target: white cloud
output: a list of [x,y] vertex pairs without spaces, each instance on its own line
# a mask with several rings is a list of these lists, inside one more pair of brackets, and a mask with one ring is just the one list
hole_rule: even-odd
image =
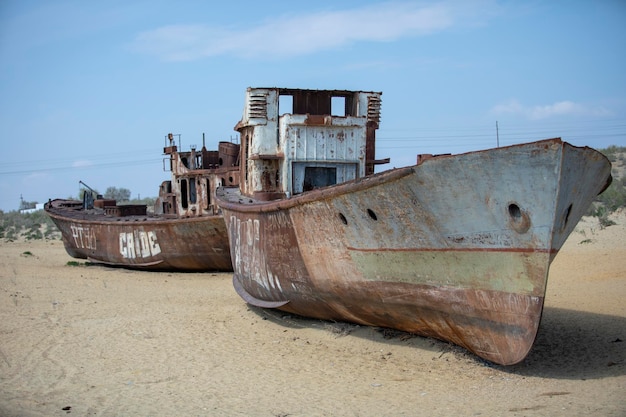
[[79,168],[91,166],[93,165],[93,162],[89,160],[77,160],[72,163],[72,167],[77,168]]
[[497,115],[502,114],[509,114],[520,115],[531,120],[540,120],[558,116],[576,115],[579,116],[605,116],[611,113],[603,107],[594,107],[566,100],[550,104],[544,105],[525,106],[516,100],[511,100],[497,105],[492,108],[491,112]]
[[175,61],[192,60],[216,55],[227,54],[243,57],[275,57],[301,55],[335,48],[357,42],[387,42],[402,38],[427,35],[448,29],[458,24],[469,25],[485,19],[494,14],[494,6],[489,2],[454,2],[444,1],[435,3],[393,2],[382,3],[349,10],[328,11],[292,16],[284,15],[256,26],[240,28],[214,27],[203,25],[171,25],[140,33],[130,46],[135,50],[155,55],[164,60]]
[[562,101],[548,105],[534,106],[528,110],[530,119],[536,120],[548,118],[553,116],[573,114],[585,114],[585,108],[580,104],[569,101]]
[[49,178],[50,176],[48,173],[39,171],[34,171],[24,177],[23,182],[24,184],[39,183]]

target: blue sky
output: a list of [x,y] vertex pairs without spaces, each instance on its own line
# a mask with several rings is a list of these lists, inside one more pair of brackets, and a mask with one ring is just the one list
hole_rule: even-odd
[[419,153],[458,153],[497,146],[496,120],[500,146],[559,136],[573,144],[603,148],[611,145],[626,146],[626,0],[574,1],[319,1],[315,2],[231,1],[65,1],[1,0],[0,7],[0,121],[3,151],[0,163],[0,210],[17,210],[21,196],[28,201],[46,202],[49,198],[78,196],[80,179],[103,193],[109,186],[129,188],[133,197],[157,196],[159,184],[170,176],[163,169],[162,149],[167,132],[181,134],[184,150],[193,144],[201,146],[204,132],[208,149],[216,148],[218,141],[237,138],[233,128],[241,116],[246,87],[273,87],[372,90],[383,92],[382,117],[377,143],[377,158],[391,157],[389,168],[413,164]]

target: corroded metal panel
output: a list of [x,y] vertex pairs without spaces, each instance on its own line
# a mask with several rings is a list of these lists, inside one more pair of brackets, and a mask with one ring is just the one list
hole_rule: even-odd
[[531,348],[540,322],[550,263],[565,239],[596,195],[603,190],[610,178],[610,162],[590,148],[576,148],[557,139],[491,150],[432,158],[412,167],[403,168],[269,202],[243,198],[237,188],[222,188],[217,196],[227,224],[238,292],[247,300],[275,303],[281,310],[322,319],[345,320],[371,325],[395,328],[453,342],[490,361],[506,365],[522,361]]
[[215,190],[222,186],[239,185],[239,145],[220,141],[218,151],[209,151],[203,146],[199,151],[193,146],[189,152],[179,151],[173,135],[168,134],[169,146],[164,146],[164,153],[168,155],[167,164],[172,173],[171,179],[162,183],[153,210],[148,211],[146,205],[119,205],[113,200],[105,200],[98,196],[93,203],[89,193],[84,202],[57,199],[47,202],[45,209],[62,233],[65,248],[71,256],[109,265],[150,270],[215,271],[228,271],[232,269],[227,232],[221,212],[215,201]]
[[[340,90],[305,90],[270,88],[256,88],[247,90],[243,116],[235,128],[241,134],[242,152],[242,192],[247,195],[266,200],[297,194],[306,191],[304,167],[300,162],[306,161],[308,165],[326,168],[335,170],[337,179],[333,183],[338,183],[361,177],[372,172],[375,161],[375,133],[379,122],[381,93],[371,92],[355,92]],[[292,109],[280,109],[280,97],[292,97]],[[340,109],[332,109],[332,98],[344,99],[344,106]]]
[[46,210],[61,232],[66,250],[70,256],[81,259],[86,259],[92,262],[131,268],[152,270],[217,271],[228,271],[232,270],[227,234],[223,218],[218,216],[204,218],[170,219],[157,219],[153,217],[144,217],[130,216],[118,221],[96,220],[91,216],[78,213],[71,215],[58,206],[65,200],[53,200],[46,205]]

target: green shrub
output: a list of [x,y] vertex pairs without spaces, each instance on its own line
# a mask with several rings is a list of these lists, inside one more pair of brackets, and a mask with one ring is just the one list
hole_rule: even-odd
[[615,163],[618,159],[622,160],[624,159],[624,155],[626,152],[626,147],[619,147],[615,145],[612,145],[604,149],[599,149],[599,151],[605,155],[611,162],[611,163]]
[[626,188],[623,181],[614,179],[610,186],[601,194],[595,200],[606,206],[609,213],[617,210],[618,208],[626,206]]
[[8,241],[16,240],[22,233],[29,240],[36,240],[45,238],[50,239],[60,236],[60,232],[54,223],[46,213],[42,209],[31,213],[21,213],[17,211],[6,212],[0,211],[0,237]]
[[616,169],[615,165],[624,161],[626,152],[626,147],[620,147],[613,145],[605,149],[598,150],[605,155],[615,167],[612,171],[614,177],[610,186],[594,200],[594,204],[588,210],[587,215],[599,217],[601,227],[607,227],[616,223],[608,219],[608,215],[622,207],[626,207],[626,176],[618,176],[619,170]]

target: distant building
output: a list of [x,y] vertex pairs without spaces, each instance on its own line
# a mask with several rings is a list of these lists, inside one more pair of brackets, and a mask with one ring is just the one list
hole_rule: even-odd
[[32,213],[39,210],[43,210],[44,206],[44,203],[36,203],[34,208],[24,209],[19,210],[21,214]]

